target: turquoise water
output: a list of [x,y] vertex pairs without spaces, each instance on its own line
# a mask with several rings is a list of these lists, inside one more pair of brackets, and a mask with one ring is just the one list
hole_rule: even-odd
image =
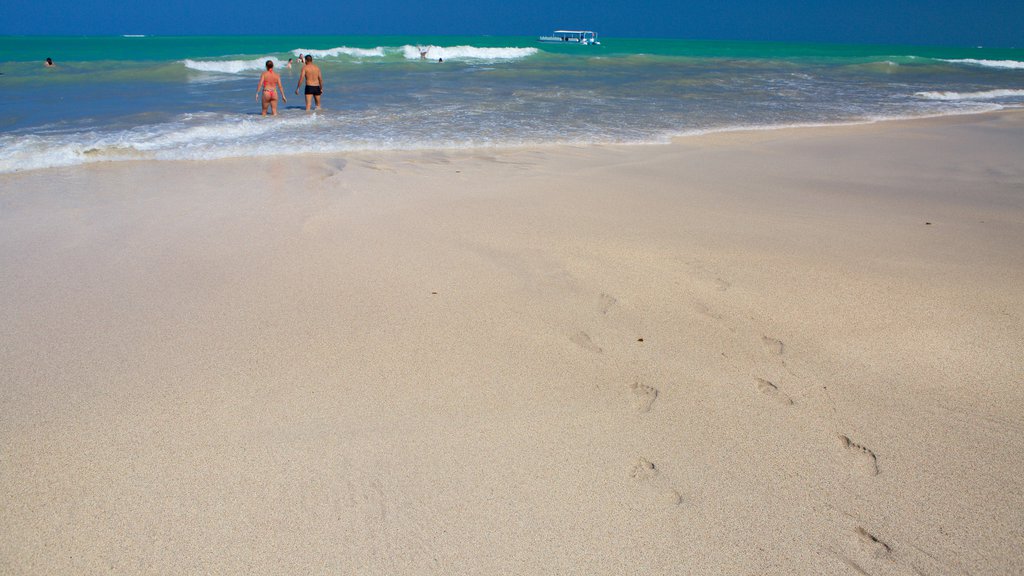
[[[532,37],[386,37],[0,37],[0,81],[9,102],[0,113],[0,172],[130,158],[197,159],[356,150],[443,149],[573,143],[657,144],[682,136],[720,130],[854,122],[974,112],[1024,104],[1024,50],[1009,49],[866,46],[603,38],[600,46],[540,44]],[[301,96],[293,96],[298,71],[282,65],[299,54],[312,52],[325,75],[324,109],[312,115],[302,110]],[[276,60],[290,98],[277,119],[260,118],[254,90],[265,59]],[[57,61],[56,69],[41,66],[47,56]],[[428,47],[428,60],[420,60],[418,46]]]

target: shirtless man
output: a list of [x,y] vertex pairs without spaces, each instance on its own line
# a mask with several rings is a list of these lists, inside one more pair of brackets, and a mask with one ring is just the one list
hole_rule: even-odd
[[298,95],[298,91],[304,79],[306,84],[305,89],[306,110],[309,111],[311,107],[312,101],[315,97],[316,108],[320,110],[320,101],[323,89],[322,84],[322,77],[320,69],[312,63],[313,57],[307,54],[305,57],[305,63],[300,71],[298,83],[294,93]]

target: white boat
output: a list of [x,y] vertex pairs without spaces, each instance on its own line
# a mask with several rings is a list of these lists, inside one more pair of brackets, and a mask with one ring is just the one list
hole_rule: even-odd
[[600,43],[597,39],[597,34],[592,31],[562,30],[556,30],[549,36],[539,36],[538,42],[563,43],[571,43],[587,45],[599,45]]

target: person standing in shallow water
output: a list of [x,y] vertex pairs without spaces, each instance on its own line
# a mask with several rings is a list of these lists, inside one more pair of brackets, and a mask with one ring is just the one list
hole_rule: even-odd
[[272,109],[272,115],[277,116],[277,106],[278,90],[283,101],[287,102],[281,82],[280,76],[273,70],[274,64],[272,60],[268,60],[265,65],[267,69],[261,75],[257,90],[257,99],[262,102],[262,115],[266,117],[268,106]]
[[321,97],[323,90],[322,75],[320,69],[312,63],[313,58],[308,53],[305,57],[305,63],[300,71],[298,83],[294,94],[298,94],[299,88],[304,80],[306,84],[305,91],[306,110],[309,111],[313,100],[315,97],[316,108],[320,110],[321,102]]

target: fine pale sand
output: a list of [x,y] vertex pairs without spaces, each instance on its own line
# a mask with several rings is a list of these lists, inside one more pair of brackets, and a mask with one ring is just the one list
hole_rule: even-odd
[[863,126],[711,135],[659,146],[363,154],[185,163],[147,161],[0,175],[0,574],[166,574],[1022,574],[1024,566],[1024,113],[1005,113]]

